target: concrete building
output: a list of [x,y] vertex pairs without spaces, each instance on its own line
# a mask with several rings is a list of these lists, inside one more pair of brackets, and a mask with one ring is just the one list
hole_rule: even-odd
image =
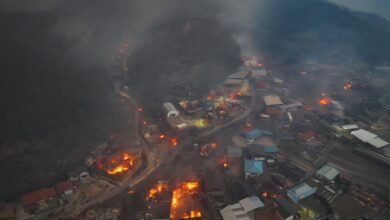
[[165,102],[164,104],[163,102],[163,107],[164,113],[165,113],[167,118],[175,116],[179,116],[179,112],[180,113],[176,108],[171,102]]

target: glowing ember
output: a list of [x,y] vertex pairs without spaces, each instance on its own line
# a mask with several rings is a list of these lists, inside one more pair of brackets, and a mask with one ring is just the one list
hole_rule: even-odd
[[183,215],[183,219],[187,219],[196,218],[202,217],[202,215],[200,211],[198,210],[191,210],[190,212],[186,213]]
[[343,89],[346,90],[350,90],[352,87],[352,83],[350,82],[346,82],[345,84],[344,82]]
[[212,101],[213,100],[213,96],[212,95],[208,95],[206,98],[207,101]]
[[[173,190],[171,204],[171,214],[170,212],[171,219],[173,219],[177,218],[177,209],[180,204],[181,200],[189,196],[193,195],[197,193],[199,188],[199,183],[196,181],[187,181],[189,182],[184,182],[180,184],[177,188]],[[191,212],[185,214],[182,218],[194,218],[199,215],[201,218],[201,214],[199,210],[194,210],[194,211],[191,216]],[[184,216],[189,216],[187,217]]]
[[170,144],[172,147],[176,147],[178,145],[178,141],[177,138],[171,138],[170,140]]
[[215,149],[217,147],[217,143],[210,143],[210,147],[213,149]]
[[164,134],[160,134],[159,139],[161,139],[161,140],[165,138],[166,136]]
[[150,189],[147,196],[147,199],[152,199],[156,197],[157,195],[158,194],[164,192],[168,190],[168,184],[164,182],[159,182],[155,187]]
[[[133,158],[126,152],[124,152],[118,157],[112,159],[107,162],[109,168],[106,169],[106,173],[110,175],[115,175],[127,171],[133,167],[134,165],[134,158]],[[102,165],[101,168],[103,168]]]
[[330,99],[328,98],[321,98],[318,100],[318,104],[322,106],[329,105],[330,103]]

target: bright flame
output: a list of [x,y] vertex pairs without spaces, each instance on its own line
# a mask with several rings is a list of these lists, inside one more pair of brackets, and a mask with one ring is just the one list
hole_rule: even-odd
[[152,199],[156,197],[157,195],[158,194],[164,192],[168,190],[168,185],[167,183],[159,182],[155,187],[150,189],[148,192],[147,199]]
[[170,143],[172,147],[176,147],[178,145],[178,141],[177,138],[171,138],[170,141]]
[[330,99],[328,98],[320,98],[318,101],[319,105],[326,106],[324,105],[329,105],[330,103]]
[[164,134],[160,134],[159,138],[162,139],[164,139],[166,136]]
[[190,212],[186,213],[184,213],[183,218],[184,219],[197,218],[202,217],[202,215],[200,211],[201,210],[191,210]]
[[125,152],[121,154],[119,158],[115,158],[108,161],[108,164],[110,164],[114,167],[106,169],[107,174],[112,175],[118,174],[123,172],[127,171],[134,166],[134,158],[133,158],[126,152]]
[[[170,215],[172,219],[173,218],[175,217],[177,213],[176,210],[180,203],[180,200],[185,197],[196,194],[198,191],[199,187],[199,183],[196,181],[187,181],[189,182],[184,182],[180,184],[177,188],[173,190],[171,204],[171,211]],[[196,218],[199,214],[201,218],[201,214],[199,210],[193,211],[194,217],[191,217],[191,212],[189,213],[187,218]],[[184,216],[181,218],[185,218]]]

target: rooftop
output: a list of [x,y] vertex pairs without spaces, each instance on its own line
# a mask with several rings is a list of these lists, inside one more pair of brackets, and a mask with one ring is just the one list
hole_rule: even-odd
[[51,198],[56,196],[56,191],[54,187],[50,187],[52,188],[46,188],[31,192],[22,196],[22,205],[25,206],[32,205],[38,203],[42,201],[46,201],[50,199]]
[[331,181],[335,179],[340,173],[339,171],[332,167],[328,165],[325,165],[319,169],[316,173],[317,175],[322,176]]
[[263,96],[265,97],[263,99],[264,101],[267,106],[282,105],[283,103],[278,95],[272,94],[270,95]]
[[246,213],[248,213],[256,209],[264,207],[264,203],[262,202],[258,196],[253,196],[240,200],[239,202],[243,208]]
[[245,212],[243,208],[239,203],[234,203],[236,204],[230,205],[220,210],[220,214],[221,214],[224,220],[251,220],[247,213]]
[[287,195],[293,202],[298,203],[299,201],[300,200],[305,198],[315,193],[316,192],[316,188],[313,188],[306,184],[307,183],[302,183],[296,186],[295,186],[287,191]]
[[259,160],[249,160],[245,159],[244,166],[245,171],[246,173],[257,174],[263,174],[263,162]]
[[381,148],[386,146],[390,144],[384,140],[380,138],[375,134],[363,129],[359,129],[359,130],[352,131],[351,134],[360,140],[365,143],[367,143],[375,147],[376,148]]
[[242,131],[241,136],[247,139],[255,139],[261,136],[266,135],[272,135],[272,132],[267,131],[259,129],[254,129],[252,130],[247,132],[243,132]]

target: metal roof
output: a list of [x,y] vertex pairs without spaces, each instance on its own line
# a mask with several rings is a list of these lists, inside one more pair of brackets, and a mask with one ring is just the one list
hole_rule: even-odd
[[331,181],[335,179],[340,173],[339,171],[332,167],[328,165],[325,165],[319,169],[316,173],[318,174],[316,175],[322,176]]
[[272,132],[267,131],[259,129],[253,129],[253,130],[246,132],[242,132],[241,135],[242,136],[247,139],[255,139],[261,136],[266,135],[272,135]]
[[305,198],[315,193],[316,192],[316,188],[311,187],[305,183],[302,183],[292,188],[287,191],[287,195],[293,202],[298,203],[299,201],[300,200]]
[[253,197],[248,197],[241,200],[239,202],[243,208],[246,213],[248,213],[254,210],[259,208],[264,207],[264,203],[262,202],[258,196],[251,196]]
[[258,174],[263,174],[263,162],[259,160],[249,160],[245,159],[244,166],[244,168],[245,172],[249,173]]
[[224,220],[251,220],[247,213],[246,213],[241,205],[242,204],[236,203],[232,205],[230,205],[220,210],[220,214],[221,214]]
[[360,129],[358,130],[353,131],[350,133],[363,142],[367,143],[377,148],[381,148],[386,146],[390,144],[377,136],[377,135],[363,129]]
[[228,157],[241,157],[242,155],[242,150],[241,148],[233,147],[232,148],[231,146],[227,148],[227,153]]
[[273,95],[267,95],[263,97],[263,99],[266,105],[269,106],[278,105],[282,105],[283,103],[278,95],[271,94]]

